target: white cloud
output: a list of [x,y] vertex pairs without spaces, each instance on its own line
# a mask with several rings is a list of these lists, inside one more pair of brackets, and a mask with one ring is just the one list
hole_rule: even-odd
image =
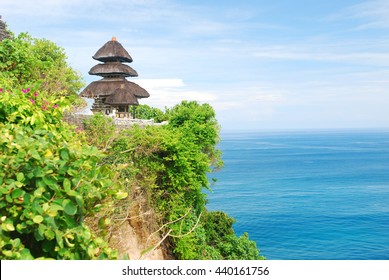
[[352,17],[361,19],[367,22],[359,26],[360,29],[381,28],[389,28],[389,20],[388,16],[389,12],[389,2],[385,0],[377,0],[375,1],[366,1],[351,7],[350,7],[349,11],[351,12]]
[[197,90],[193,89],[186,85],[182,79],[174,78],[170,79],[137,79],[132,81],[138,84],[144,88],[150,93],[150,97],[148,99],[142,100],[139,102],[155,107],[162,108],[167,107],[171,107],[179,103],[184,100],[193,100],[197,101],[201,103],[209,103],[213,101],[218,100],[216,94],[211,92]]
[[362,30],[365,29],[374,29],[381,28],[385,29],[389,28],[389,20],[388,16],[389,12],[389,2],[386,0],[370,0],[368,1],[364,1],[360,3],[350,6],[330,15],[325,19],[329,20],[342,21],[346,19],[361,20],[359,21],[363,21],[357,25],[356,29]]
[[[246,127],[264,128],[312,125],[344,125],[342,118],[350,125],[353,117],[360,122],[366,114],[372,126],[384,118],[389,119],[388,80],[389,63],[388,40],[385,36],[366,35],[363,31],[350,28],[350,22],[360,28],[389,28],[389,1],[367,1],[345,8],[328,18],[336,24],[319,21],[312,21],[312,26],[296,26],[292,20],[287,27],[284,18],[279,18],[276,9],[266,9],[266,5],[258,1],[246,4],[238,1],[234,4],[219,5],[204,1],[189,4],[183,1],[99,0],[0,0],[2,17],[15,32],[27,31],[36,37],[45,37],[64,47],[72,65],[82,73],[89,82],[100,78],[86,74],[96,62],[90,57],[112,36],[116,36],[135,60],[131,65],[139,74],[141,78],[131,79],[149,91],[151,97],[140,102],[161,108],[174,105],[184,100],[195,100],[210,103],[215,109],[221,122],[228,127],[241,127],[243,122]],[[340,26],[340,30],[330,30],[330,26]],[[292,11],[284,17],[294,16]],[[296,9],[304,8],[296,4]]]
[[277,45],[258,48],[253,52],[253,56],[258,58],[265,59],[290,60],[312,61],[343,62],[357,64],[367,64],[374,65],[389,66],[389,52],[385,51],[370,51],[358,50],[358,45],[347,49],[346,47],[334,46],[330,46],[323,44],[315,44],[309,43],[298,45],[293,44],[285,45]]
[[283,100],[282,95],[276,94],[259,94],[255,96],[254,95],[254,99],[262,102],[279,102]]
[[152,90],[165,89],[163,90],[172,89],[181,88],[185,86],[185,85],[182,79],[174,78],[170,79],[136,79],[136,83],[137,83],[142,86],[151,90]]
[[[99,19],[102,15],[106,19],[114,19],[118,20],[123,19],[123,9],[124,7],[127,14],[133,16],[137,16],[137,20],[144,18],[146,20],[152,19],[152,17],[141,17],[145,14],[140,11],[146,11],[154,14],[157,10],[160,14],[164,14],[167,10],[162,8],[166,5],[166,1],[154,1],[150,0],[146,1],[130,0],[115,0],[114,2],[110,0],[52,0],[36,0],[32,1],[28,0],[2,0],[2,3],[4,14],[28,15],[37,16],[43,16],[60,20],[63,18],[94,18]],[[120,17],[118,14],[120,11]],[[153,20],[158,20],[159,18]]]

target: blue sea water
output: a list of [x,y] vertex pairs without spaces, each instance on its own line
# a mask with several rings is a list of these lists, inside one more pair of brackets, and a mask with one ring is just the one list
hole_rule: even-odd
[[389,132],[379,131],[353,132],[341,132],[293,132],[223,133],[219,148],[222,150],[225,167],[219,172],[211,175],[219,180],[213,187],[213,192],[208,194],[208,210],[223,210],[236,219],[234,229],[238,235],[248,231],[251,240],[255,240],[262,254],[269,259],[300,260],[329,259],[336,260],[389,259]]

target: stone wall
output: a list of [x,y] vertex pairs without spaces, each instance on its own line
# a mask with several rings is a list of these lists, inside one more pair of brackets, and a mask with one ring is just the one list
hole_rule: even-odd
[[63,122],[64,121],[72,125],[74,125],[79,129],[84,129],[84,121],[91,117],[93,115],[79,114],[64,114],[63,118]]
[[[142,127],[150,125],[158,126],[167,124],[167,122],[157,123],[155,123],[153,119],[149,120],[136,119],[124,118],[113,118],[114,123],[117,129],[124,129],[129,128],[135,124],[136,124]],[[84,129],[84,121],[94,115],[78,114],[65,114],[63,118],[63,120],[69,123],[70,124],[74,125],[79,129]]]

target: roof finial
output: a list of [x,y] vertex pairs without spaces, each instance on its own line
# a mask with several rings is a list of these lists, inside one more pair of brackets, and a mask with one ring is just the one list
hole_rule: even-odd
[[112,38],[112,41],[117,41],[117,39],[114,35]]

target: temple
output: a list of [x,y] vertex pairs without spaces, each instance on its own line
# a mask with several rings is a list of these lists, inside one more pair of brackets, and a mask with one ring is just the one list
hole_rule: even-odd
[[4,41],[2,40],[7,39],[11,38],[11,37],[8,31],[7,32],[6,24],[2,21],[2,17],[0,14],[0,41]]
[[120,118],[132,118],[130,111],[130,106],[135,106],[139,104],[137,99],[150,97],[147,91],[135,83],[128,81],[125,77],[137,77],[138,75],[134,69],[124,63],[130,63],[133,61],[130,55],[118,41],[114,37],[100,48],[93,57],[93,59],[103,62],[96,65],[90,69],[89,74],[103,77],[102,79],[91,83],[80,93],[81,97],[93,98],[95,100],[91,109],[93,113],[100,112],[104,114]]

